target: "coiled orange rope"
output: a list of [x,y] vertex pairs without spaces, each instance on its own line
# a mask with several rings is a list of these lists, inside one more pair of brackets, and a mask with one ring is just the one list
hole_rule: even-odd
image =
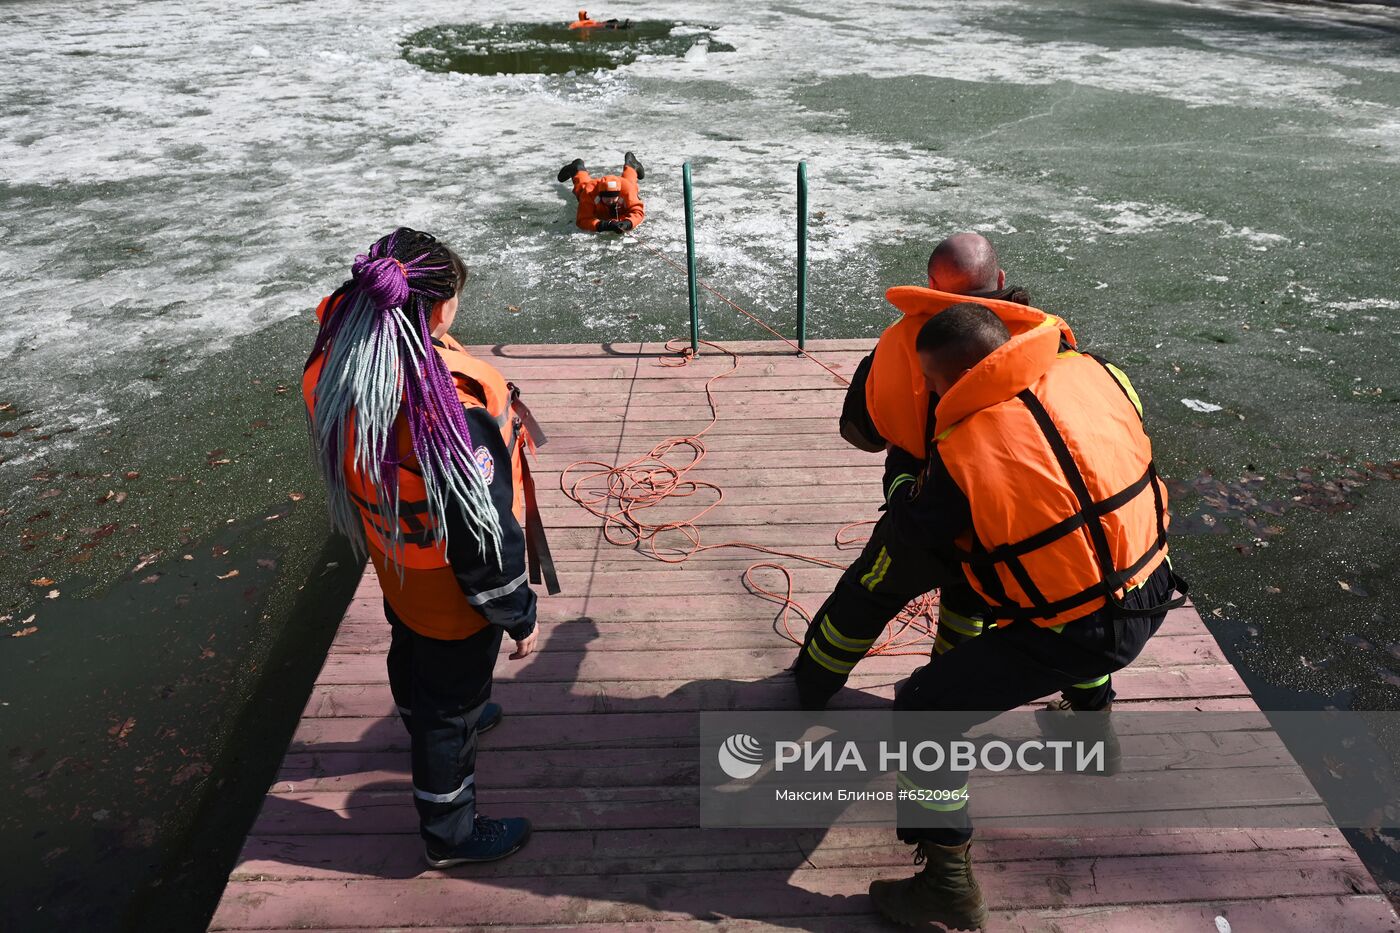
[[[682,563],[702,552],[727,548],[748,550],[841,570],[846,566],[818,557],[743,541],[703,544],[697,522],[724,501],[724,490],[717,484],[690,476],[707,456],[703,438],[719,421],[719,411],[714,392],[714,383],[739,371],[740,355],[716,343],[702,339],[701,343],[729,357],[729,368],[707,379],[704,388],[711,421],[697,433],[666,438],[646,453],[620,465],[594,460],[578,460],[565,468],[559,481],[565,496],[604,521],[604,539],[614,545],[634,548],[663,563]],[[791,569],[774,561],[759,561],[745,569],[742,579],[752,593],[782,606],[775,623],[789,640],[801,645],[812,614],[794,599],[795,584]],[[937,595],[927,594],[912,602],[890,623],[868,654],[897,655],[927,655],[937,622]],[[690,497],[713,492],[713,500],[683,519],[647,522],[643,513],[672,499]],[[701,279],[699,285],[849,386],[849,380]],[[676,356],[659,358],[654,365],[665,367],[687,367],[693,359],[691,348],[674,339],[665,348]],[[874,521],[860,521],[840,527],[833,538],[838,550],[861,546],[869,537],[849,533]],[[758,570],[775,570],[784,576],[785,592],[770,590],[754,579]],[[632,232],[632,237],[638,244],[684,274],[683,267]],[[667,531],[679,534],[686,544],[663,546],[658,538]],[[794,634],[791,624],[793,614],[803,620],[803,632]],[[675,454],[688,455],[688,460],[678,463],[669,458]]]

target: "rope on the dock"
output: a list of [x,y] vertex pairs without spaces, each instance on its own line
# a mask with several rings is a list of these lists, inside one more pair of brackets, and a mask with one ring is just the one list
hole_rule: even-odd
[[[844,571],[845,565],[814,556],[743,541],[703,544],[697,522],[725,500],[722,486],[690,477],[708,453],[703,438],[719,421],[719,408],[712,388],[717,381],[739,371],[740,354],[714,342],[702,339],[701,343],[729,357],[731,367],[707,379],[704,389],[711,415],[709,424],[694,434],[668,437],[646,453],[620,465],[594,460],[575,461],[562,471],[560,489],[570,499],[604,521],[604,539],[614,545],[633,548],[662,563],[680,564],[703,552],[721,549],[743,549]],[[753,593],[782,607],[777,621],[788,639],[802,645],[812,614],[794,598],[795,585],[791,569],[773,560],[753,563],[744,571],[743,580]],[[905,607],[868,652],[887,656],[926,655],[937,624],[937,594],[926,594]],[[674,498],[688,498],[707,489],[715,493],[715,500],[682,520],[647,522],[641,514]],[[702,287],[849,386],[851,381],[700,278]],[[694,358],[690,348],[673,339],[665,347],[676,356],[658,358],[657,367],[687,367]],[[850,530],[876,524],[868,520],[848,524],[837,530],[833,541],[839,550],[863,544],[869,536],[850,536]],[[783,575],[787,590],[781,593],[762,586],[754,578],[755,570],[774,569]],[[670,545],[663,550],[657,537],[666,532],[677,532],[689,543],[680,549]],[[632,233],[635,242],[684,274],[686,270],[669,257]],[[667,458],[675,451],[690,452],[690,461],[678,465]],[[802,634],[794,634],[791,623],[793,613],[804,621]],[[570,476],[583,468],[595,468],[574,479]]]

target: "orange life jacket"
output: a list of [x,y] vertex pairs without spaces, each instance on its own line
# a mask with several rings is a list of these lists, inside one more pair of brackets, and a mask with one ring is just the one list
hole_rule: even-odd
[[1166,557],[1167,493],[1153,466],[1151,446],[1128,386],[1096,357],[1060,349],[1060,332],[1049,318],[1038,327],[1014,337],[959,379],[939,402],[936,411],[936,447],[946,469],[970,502],[973,529],[956,541],[968,581],[990,607],[999,624],[1027,618],[1042,626],[1056,626],[1093,612],[1145,581]]
[[[398,556],[403,571],[384,550],[384,542],[390,538],[392,517],[379,503],[373,486],[354,466],[353,413],[348,426],[344,469],[348,491],[359,508],[369,553],[386,599],[398,618],[419,634],[438,639],[461,639],[483,629],[488,622],[467,600],[448,561],[446,551],[434,532],[433,518],[428,510],[426,489],[412,453],[411,436],[401,417],[396,427],[398,456],[403,459],[398,471],[398,520],[403,544]],[[527,446],[533,452],[535,441],[516,407],[517,390],[492,366],[472,356],[451,335],[444,335],[434,348],[446,364],[463,406],[484,408],[498,424],[511,458],[514,500],[512,511],[522,527],[526,527],[528,466],[524,459]],[[315,415],[315,389],[325,358],[324,353],[309,362],[303,374],[303,394],[309,413]],[[323,300],[316,312],[319,320],[327,313],[329,299]]]
[[1013,337],[1049,321],[1055,325],[1070,347],[1077,345],[1073,333],[1064,321],[1033,307],[1002,300],[961,295],[915,286],[897,286],[887,290],[885,298],[904,314],[887,328],[878,341],[866,387],[866,406],[872,421],[882,437],[920,460],[928,455],[930,391],[925,384],[916,350],[917,335],[925,322],[948,307],[960,303],[975,303],[991,309],[1006,324]]
[[581,19],[571,22],[568,27],[569,30],[587,29],[604,27],[607,23],[598,21],[591,19]]

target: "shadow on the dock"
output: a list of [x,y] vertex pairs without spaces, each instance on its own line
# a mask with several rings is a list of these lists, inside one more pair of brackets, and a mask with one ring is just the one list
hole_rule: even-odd
[[[773,695],[790,683],[786,672],[758,681],[698,679],[662,696],[598,701],[593,710],[629,724],[613,733],[587,729],[588,713],[568,716],[567,733],[559,734],[558,716],[508,713],[503,725],[482,739],[478,768],[481,808],[488,816],[523,815],[535,822],[535,835],[523,851],[503,861],[439,873],[472,884],[461,889],[465,910],[487,896],[477,885],[576,901],[581,920],[591,899],[638,905],[646,918],[751,919],[803,929],[840,927],[839,919],[868,913],[864,896],[826,895],[798,886],[794,873],[821,866],[811,859],[828,830],[699,828],[699,709],[774,709]],[[234,877],[275,875],[316,879],[407,879],[434,872],[425,868],[408,777],[408,737],[396,716],[376,719],[356,741],[314,743],[308,781],[280,782],[268,797]],[[550,683],[567,680],[575,697],[588,692],[577,676],[588,644],[598,637],[595,623],[585,618],[556,627],[547,649],[566,636],[574,663],[567,673],[550,672]],[[516,675],[527,681],[528,669],[557,651],[538,652]],[[777,898],[790,919],[772,916]],[[893,833],[881,837],[893,848]]]
[[[577,359],[577,355],[566,353],[550,353],[540,345],[525,346],[514,344],[494,344],[484,354],[496,358],[524,360]],[[622,344],[626,349],[619,349],[619,344],[612,342],[606,342],[597,347],[590,346],[590,351],[596,356],[601,349],[601,355],[620,358],[636,359],[644,355],[638,351],[636,342]]]

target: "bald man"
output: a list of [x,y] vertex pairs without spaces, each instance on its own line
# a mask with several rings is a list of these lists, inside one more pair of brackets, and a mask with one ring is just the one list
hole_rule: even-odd
[[[921,325],[945,308],[968,300],[989,308],[1016,333],[1049,323],[1061,328],[1063,349],[1074,349],[1073,334],[1061,320],[1029,306],[1028,290],[1009,286],[992,242],[980,234],[965,232],[950,236],[936,245],[927,262],[928,288],[902,286],[891,289],[885,295],[904,315],[882,334],[875,352],[861,361],[847,394],[840,422],[841,437],[862,450],[887,454],[882,488],[887,505],[916,487],[924,471],[932,439],[932,414],[939,398],[925,384],[913,342]],[[898,534],[888,512],[878,521],[862,553],[846,570],[830,596],[814,616],[793,669],[803,709],[824,709],[887,625],[910,601],[936,588],[940,591],[939,622],[932,653],[938,655],[983,632],[985,608],[958,566],[951,566],[910,536]],[[1102,709],[1112,698],[1111,685],[1105,680],[1070,690],[1051,706],[1066,709]]]
[[[1006,276],[994,247],[987,238],[977,233],[964,232],[951,235],[936,245],[927,262],[927,274],[929,289],[954,295],[982,297],[1029,305],[1029,292],[1021,287],[1006,287]],[[869,452],[888,452],[886,486],[903,469],[916,468],[924,458],[922,451],[907,458],[898,458],[902,450],[882,437],[872,420],[867,400],[867,381],[875,353],[871,353],[858,365],[855,377],[846,397],[840,422],[840,434],[852,445]]]

